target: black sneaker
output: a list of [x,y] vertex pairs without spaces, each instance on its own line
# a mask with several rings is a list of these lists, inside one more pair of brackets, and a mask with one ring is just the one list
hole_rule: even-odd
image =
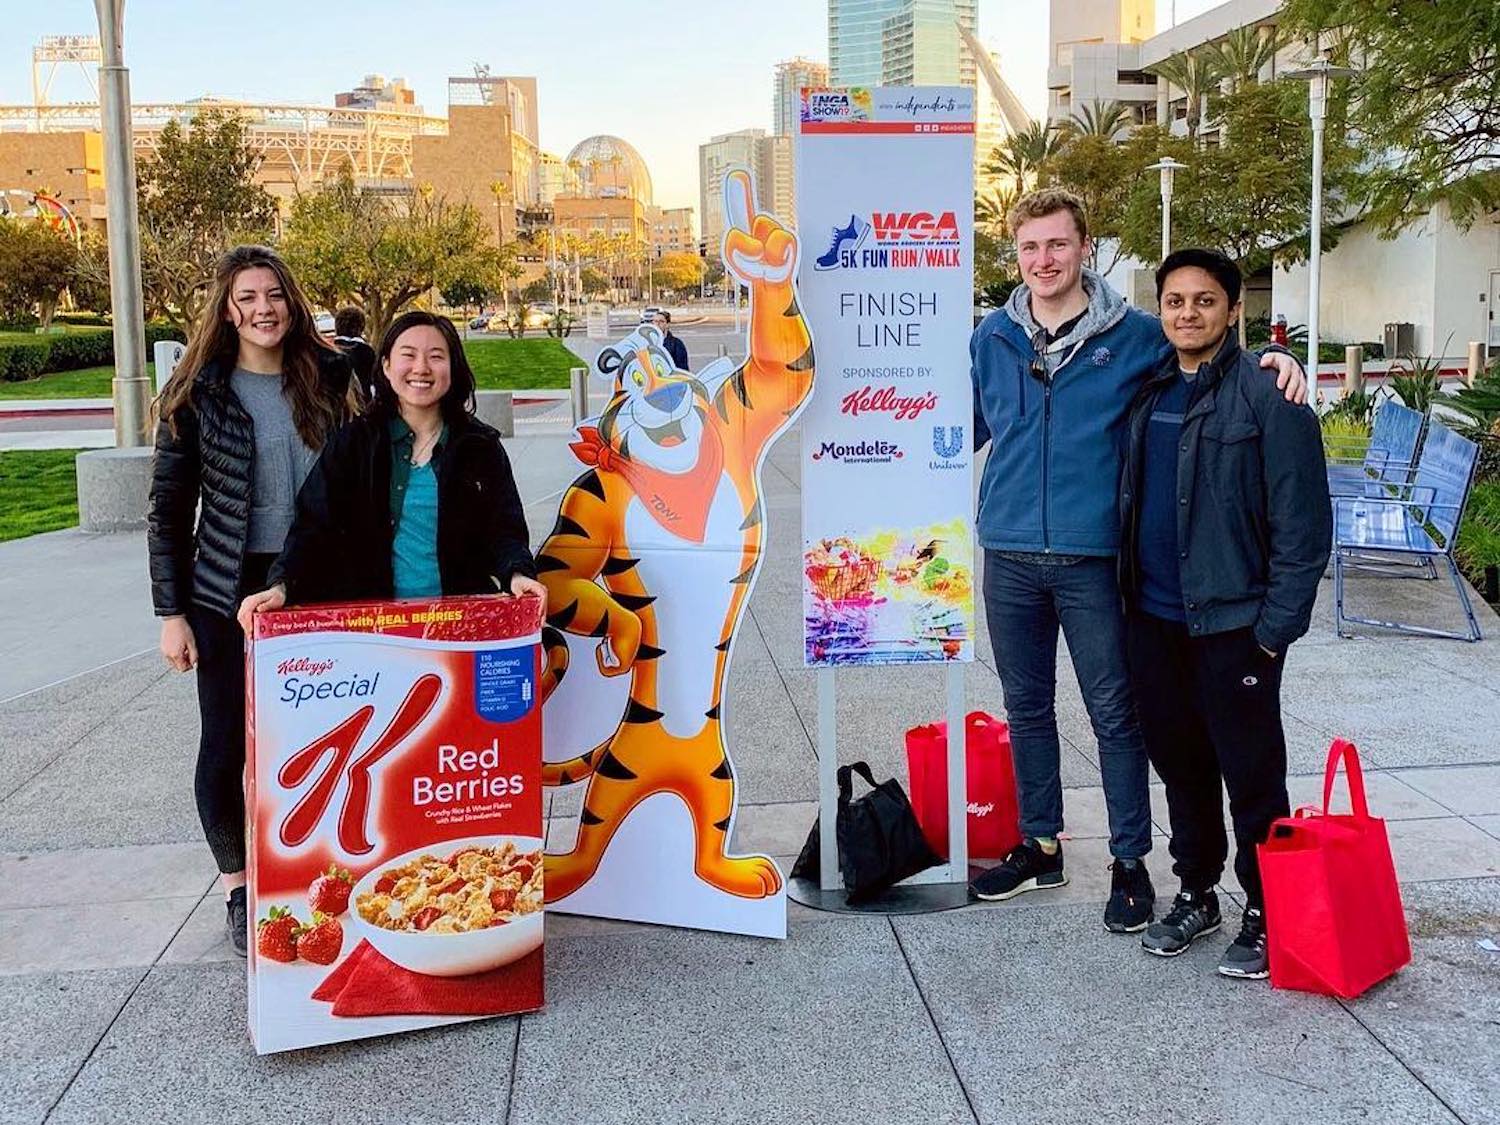
[[1240,933],[1226,950],[1218,965],[1218,971],[1221,975],[1242,979],[1266,979],[1269,974],[1266,925],[1263,909],[1250,908],[1244,911]]
[[972,897],[986,901],[1003,901],[1029,891],[1061,887],[1068,882],[1063,866],[1062,848],[1059,842],[1056,853],[1048,854],[1033,840],[1028,839],[1012,850],[1000,864],[984,872],[972,881],[969,889]]
[[1113,933],[1135,933],[1145,929],[1154,917],[1154,889],[1143,861],[1118,859],[1111,865],[1112,875],[1111,894],[1105,910],[1104,923],[1106,930]]
[[241,957],[247,957],[248,934],[246,888],[242,886],[232,889],[226,904],[226,929],[233,949]]
[[1177,895],[1170,911],[1161,921],[1153,923],[1142,936],[1141,943],[1145,951],[1157,956],[1174,957],[1187,950],[1194,940],[1220,930],[1222,921],[1216,895],[1212,890],[1199,892],[1184,890]]

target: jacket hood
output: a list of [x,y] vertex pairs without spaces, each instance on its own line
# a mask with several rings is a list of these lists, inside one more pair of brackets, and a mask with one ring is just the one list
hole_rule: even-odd
[[[1082,319],[1066,337],[1054,343],[1053,348],[1071,348],[1110,329],[1124,317],[1128,307],[1123,298],[1112,289],[1102,275],[1085,267],[1081,272],[1081,281],[1089,301],[1088,309]],[[1023,284],[1013,290],[1005,306],[1006,317],[1017,326],[1029,341],[1035,339],[1041,328],[1031,314],[1029,287]]]

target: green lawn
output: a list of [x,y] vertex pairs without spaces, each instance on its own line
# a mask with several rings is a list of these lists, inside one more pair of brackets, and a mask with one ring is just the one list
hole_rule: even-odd
[[[567,389],[570,368],[585,364],[557,339],[541,338],[469,340],[465,344],[465,350],[475,374],[479,389],[525,390],[530,389]],[[48,374],[23,382],[0,382],[0,399],[110,398],[113,367],[104,366]],[[148,364],[148,373],[154,379],[154,364]]]
[[[110,398],[112,394],[112,380],[115,372],[113,366],[100,366],[46,374],[34,379],[21,382],[0,382],[0,399],[12,400],[21,399]],[[147,363],[147,375],[152,381],[152,392],[154,396],[154,363]]]
[[44,532],[75,526],[79,518],[76,493],[75,459],[80,450],[19,450],[0,452],[0,542]]
[[570,368],[587,365],[556,338],[540,338],[468,340],[465,349],[479,389],[519,390],[534,389],[567,389]]

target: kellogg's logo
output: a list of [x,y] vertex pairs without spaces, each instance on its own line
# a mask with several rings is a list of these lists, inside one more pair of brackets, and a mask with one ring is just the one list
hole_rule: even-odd
[[336,662],[330,659],[324,660],[317,660],[307,657],[297,657],[281,661],[276,668],[276,675],[283,676],[298,674],[315,677],[323,675],[334,668]]
[[893,463],[902,459],[906,455],[898,443],[881,440],[864,440],[848,444],[824,441],[812,455],[812,460],[819,461],[826,459],[853,464]]
[[895,420],[902,421],[917,419],[924,412],[935,408],[938,402],[937,394],[932,392],[910,395],[901,394],[894,385],[876,388],[866,385],[844,395],[841,401],[841,413],[852,416],[857,416],[866,412],[892,414]]

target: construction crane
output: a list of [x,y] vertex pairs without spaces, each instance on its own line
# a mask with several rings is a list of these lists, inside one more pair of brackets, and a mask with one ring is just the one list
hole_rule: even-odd
[[1016,95],[1002,76],[991,55],[974,33],[959,23],[958,28],[960,36],[974,57],[980,74],[999,107],[1010,133],[1021,133],[1033,124],[1033,120]]

